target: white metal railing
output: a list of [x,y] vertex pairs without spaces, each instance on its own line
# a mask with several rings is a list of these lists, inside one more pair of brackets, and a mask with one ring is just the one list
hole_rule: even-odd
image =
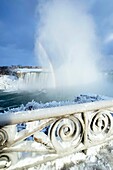
[[[105,143],[108,141],[113,139],[113,100],[108,101],[101,101],[89,103],[64,106],[50,108],[46,108],[28,111],[25,111],[7,114],[8,113],[0,114],[0,169],[5,168],[9,170],[27,168],[31,166],[56,159],[75,152],[87,150],[89,148],[93,146]],[[24,160],[24,164],[22,163]]]

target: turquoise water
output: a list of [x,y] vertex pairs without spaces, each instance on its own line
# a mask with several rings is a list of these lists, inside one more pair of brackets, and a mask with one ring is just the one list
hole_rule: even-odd
[[74,99],[74,95],[70,91],[69,89],[66,90],[62,89],[56,90],[50,89],[52,90],[48,89],[50,90],[37,91],[31,92],[26,91],[10,92],[0,91],[0,111],[7,110],[8,108],[12,108],[20,106],[21,104],[25,104],[24,105],[28,103],[29,102],[33,101],[33,100],[40,103],[40,102],[44,103],[52,101],[72,100]]
[[34,100],[38,102],[43,101],[44,103],[44,99],[46,103],[46,99],[47,100],[44,92],[38,92],[38,91],[34,93],[30,92],[23,92],[25,91],[19,92],[8,92],[0,91],[0,111],[3,111],[4,109],[7,110],[8,108],[12,108],[20,106],[21,104],[25,104],[24,105],[29,102],[33,100]]
[[92,84],[85,86],[73,87],[66,89],[65,87],[63,88],[57,89],[53,89],[38,91],[22,91],[10,92],[0,91],[0,112],[4,112],[2,111],[9,109],[7,108],[12,108],[20,106],[21,104],[25,104],[24,105],[33,100],[37,101],[35,102],[40,102],[44,103],[52,101],[73,100],[74,100],[74,97],[80,94],[95,94],[102,95],[106,96],[113,97],[113,77],[112,75],[105,77],[104,81],[98,83]]

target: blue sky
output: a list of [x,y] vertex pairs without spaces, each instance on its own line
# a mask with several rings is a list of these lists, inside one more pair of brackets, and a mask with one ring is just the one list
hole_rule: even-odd
[[[37,22],[38,24],[38,20],[36,16],[36,9],[38,1],[42,1],[40,0],[0,0],[0,65],[36,65],[36,58],[34,52],[35,37]],[[96,29],[98,37],[99,36],[101,44],[102,52],[105,57],[105,61],[106,59],[110,64],[113,63],[113,1],[111,0],[84,0],[84,1],[89,8],[89,12],[93,17],[94,20],[96,24]]]
[[34,49],[34,39],[36,23],[36,16],[35,14],[37,1],[35,0],[0,0],[0,65],[13,65],[17,64],[26,65],[33,65],[35,64]]

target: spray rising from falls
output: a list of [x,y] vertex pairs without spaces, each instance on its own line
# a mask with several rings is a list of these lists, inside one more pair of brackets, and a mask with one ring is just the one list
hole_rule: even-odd
[[40,61],[41,63],[40,64],[44,67],[42,68],[47,68],[47,69],[49,72],[49,77],[48,78],[50,79],[46,80],[49,85],[49,87],[54,88],[56,87],[55,73],[54,72],[53,66],[49,58],[49,57],[46,52],[45,49],[39,41],[37,45],[38,49],[38,52],[40,55],[41,56]]
[[[53,80],[55,77],[56,86],[64,87],[62,86],[68,87],[76,85],[83,85],[87,84],[92,83],[98,80],[98,75],[97,62],[100,57],[99,49],[97,48],[99,43],[97,37],[95,33],[95,26],[93,20],[86,7],[82,3],[82,5],[76,1],[70,0],[50,0],[46,1],[42,1],[38,5],[38,12],[40,20],[38,26],[37,37],[35,47],[37,53],[38,59],[40,62],[41,66],[46,67],[52,72]],[[46,57],[44,56],[46,52]]]

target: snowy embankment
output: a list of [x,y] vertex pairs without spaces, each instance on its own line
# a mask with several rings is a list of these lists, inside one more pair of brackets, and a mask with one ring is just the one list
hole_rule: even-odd
[[7,89],[11,90],[12,88],[12,91],[15,90],[17,81],[17,78],[14,76],[7,75],[3,75],[1,76],[0,77],[0,90],[9,90]]
[[40,102],[40,103],[37,102],[33,100],[34,101],[29,102],[25,105],[22,104],[20,107],[10,109],[7,111],[5,111],[5,113],[8,112],[16,112],[21,111],[32,110],[44,108],[56,107],[60,106],[71,105],[83,103],[92,102],[103,100],[108,100],[113,98],[111,98],[106,96],[102,96],[94,94],[90,95],[81,94],[81,95],[75,97],[74,100],[60,101],[54,101],[43,103]]

